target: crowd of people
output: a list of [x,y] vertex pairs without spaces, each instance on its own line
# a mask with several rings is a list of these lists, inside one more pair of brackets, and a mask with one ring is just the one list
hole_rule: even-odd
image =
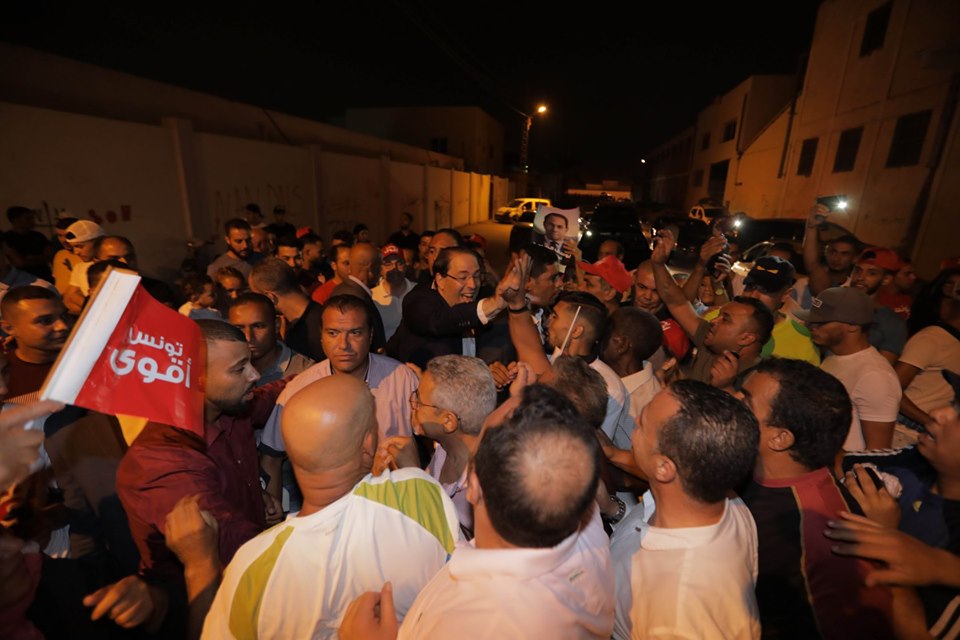
[[[920,283],[909,262],[887,247],[864,247],[851,235],[820,243],[820,210],[811,212],[801,253],[776,244],[744,273],[731,269],[730,241],[718,227],[689,271],[670,264],[676,238],[668,228],[652,239],[652,257],[628,272],[617,240],[604,241],[596,262],[584,262],[562,215],[544,222],[547,233],[511,250],[508,268],[499,274],[485,258],[486,239],[447,228],[416,233],[409,212],[381,247],[364,225],[334,233],[329,245],[314,229],[293,227],[278,206],[271,224],[254,203],[224,225],[225,250],[208,264],[187,259],[176,282],[164,282],[140,272],[133,243],[87,219],[61,217],[52,240],[33,229],[33,210],[12,206],[0,253],[0,328],[3,338],[0,431],[0,635],[5,638],[580,638],[952,638],[960,634],[960,261],[947,259],[935,279]],[[36,399],[79,314],[110,267],[137,271],[150,295],[196,322],[206,342],[203,433],[131,416],[115,416]]]

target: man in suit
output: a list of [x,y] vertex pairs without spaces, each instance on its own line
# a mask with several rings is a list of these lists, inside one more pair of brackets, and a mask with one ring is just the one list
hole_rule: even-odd
[[419,285],[407,294],[403,303],[403,318],[399,327],[387,345],[387,355],[403,362],[409,362],[423,368],[431,358],[441,355],[477,355],[476,331],[491,321],[506,305],[505,300],[495,294],[477,301],[482,273],[480,256],[473,250],[465,247],[450,247],[440,251],[433,265],[433,280],[431,285]]

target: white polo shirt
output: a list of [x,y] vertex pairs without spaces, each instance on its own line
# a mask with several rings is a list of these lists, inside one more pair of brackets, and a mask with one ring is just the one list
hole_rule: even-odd
[[[589,363],[589,367],[600,373],[606,383],[608,395],[607,410],[601,429],[618,448],[630,450],[631,446],[631,435],[636,426],[634,419],[630,416],[628,394],[623,382],[612,368],[598,357]],[[549,358],[551,363],[562,354],[558,346]]]
[[629,412],[635,423],[639,422],[641,411],[663,387],[655,374],[652,364],[648,361],[644,361],[643,368],[639,371],[622,378],[623,383],[629,395]]
[[[366,381],[375,399],[380,441],[396,435],[412,436],[411,410],[408,398],[418,386],[417,376],[408,367],[389,357],[370,353]],[[284,406],[293,395],[308,385],[333,373],[328,359],[305,370],[292,379],[281,393],[263,431],[261,444],[278,452],[286,452],[281,430],[281,419]]]
[[752,639],[760,637],[759,613],[754,592],[758,568],[758,546],[756,525],[747,507],[739,498],[726,500],[723,515],[717,524],[703,527],[669,529],[648,525],[656,508],[649,490],[640,502],[617,526],[611,542],[611,553],[615,568],[617,605],[614,637],[619,640],[647,638],[707,638]]
[[614,604],[614,582],[607,537],[603,530],[598,511],[594,509],[593,517],[588,525],[553,548],[478,549],[471,543],[459,543],[449,563],[425,586],[409,611],[399,631],[398,640],[470,637],[527,640],[533,638],[609,638],[613,626]]
[[303,517],[292,516],[249,541],[239,549],[225,571],[222,582],[204,624],[203,638],[335,638],[347,606],[365,591],[379,591],[387,580],[392,582],[398,618],[402,619],[422,588],[448,560],[457,541],[461,540],[455,509],[437,483],[420,469],[404,469],[375,476],[367,475],[349,493],[316,513]]

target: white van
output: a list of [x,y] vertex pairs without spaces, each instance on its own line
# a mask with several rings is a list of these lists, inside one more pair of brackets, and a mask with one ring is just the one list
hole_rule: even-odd
[[508,223],[519,219],[522,214],[526,212],[535,212],[540,205],[548,206],[552,206],[551,200],[543,198],[517,198],[505,206],[499,207],[495,215],[495,220]]

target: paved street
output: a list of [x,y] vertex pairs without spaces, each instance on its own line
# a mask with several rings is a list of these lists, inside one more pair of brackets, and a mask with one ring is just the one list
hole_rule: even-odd
[[509,261],[508,244],[510,232],[512,225],[490,221],[458,227],[458,231],[465,235],[477,233],[483,236],[487,241],[486,258],[500,274],[504,273]]

